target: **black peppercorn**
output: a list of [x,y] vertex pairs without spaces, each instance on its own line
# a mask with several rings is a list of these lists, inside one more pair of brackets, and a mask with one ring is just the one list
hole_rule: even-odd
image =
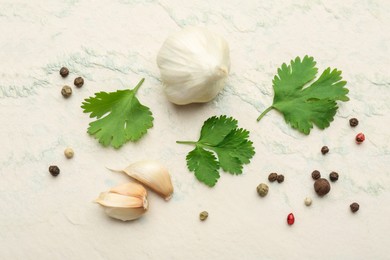
[[52,165],[53,166],[49,166],[49,171],[51,175],[55,177],[59,175],[60,173],[60,168],[59,170],[58,166]]
[[329,192],[331,188],[330,184],[326,179],[322,178],[321,178],[317,180],[316,180],[314,184],[314,188],[316,193],[320,196],[324,196],[325,195]]
[[359,205],[359,204],[355,202],[351,204],[350,207],[351,211],[354,213],[358,211],[360,206]]
[[358,119],[355,118],[351,118],[349,121],[349,123],[351,127],[356,127],[359,123]]
[[333,171],[333,173],[332,171],[329,175],[330,180],[333,182],[337,181],[339,177],[339,174],[338,173]]
[[68,68],[64,67],[63,66],[60,70],[60,75],[63,77],[67,77],[69,75],[69,71]]
[[320,178],[321,176],[320,172],[318,170],[314,170],[311,175],[314,180],[316,180]]
[[74,85],[79,88],[80,88],[82,87],[84,83],[84,79],[82,77],[78,77],[74,79]]
[[329,152],[329,148],[327,146],[323,146],[321,149],[321,153],[325,155],[326,154]]
[[271,182],[273,182],[277,180],[277,175],[278,177],[277,173],[270,173],[268,177],[268,180]]
[[72,92],[72,88],[68,86],[67,87],[66,85],[62,88],[61,93],[63,96],[63,97],[68,98],[70,95],[71,97]]
[[282,183],[284,180],[284,176],[282,175],[278,175],[277,177],[277,181],[278,183]]

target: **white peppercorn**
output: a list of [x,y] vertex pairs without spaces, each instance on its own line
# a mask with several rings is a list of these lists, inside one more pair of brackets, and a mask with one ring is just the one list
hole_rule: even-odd
[[304,202],[306,206],[310,206],[312,203],[312,199],[310,197],[306,197],[304,201]]
[[65,157],[69,159],[73,157],[74,156],[74,152],[72,148],[69,147],[65,149],[64,152]]

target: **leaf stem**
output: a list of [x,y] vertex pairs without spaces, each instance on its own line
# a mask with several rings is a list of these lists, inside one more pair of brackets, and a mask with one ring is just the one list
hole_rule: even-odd
[[140,88],[143,83],[145,79],[146,78],[142,78],[139,82],[134,89],[134,93],[137,93],[138,89]]
[[269,107],[261,113],[261,114],[257,119],[257,121],[260,121],[265,115],[267,113],[274,108],[272,107],[274,106],[271,106]]
[[181,144],[196,145],[197,143],[198,142],[190,141],[176,141],[176,143]]

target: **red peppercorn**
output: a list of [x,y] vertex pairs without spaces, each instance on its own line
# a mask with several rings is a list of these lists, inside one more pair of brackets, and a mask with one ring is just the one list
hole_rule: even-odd
[[365,139],[365,135],[362,133],[358,133],[355,138],[355,139],[358,144],[362,143]]
[[295,218],[293,214],[294,213],[290,213],[289,215],[288,213],[287,220],[288,225],[290,225],[294,224],[295,220]]

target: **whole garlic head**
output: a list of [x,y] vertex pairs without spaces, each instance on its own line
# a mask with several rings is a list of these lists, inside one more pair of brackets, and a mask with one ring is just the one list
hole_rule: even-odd
[[160,70],[162,81],[164,85],[164,90],[168,100],[175,104],[182,105],[193,103],[207,102],[211,100],[223,89],[225,82],[230,70],[230,61],[229,48],[227,42],[221,36],[201,27],[190,27],[176,33],[168,37],[162,46],[157,57],[157,64]]
[[139,218],[148,210],[147,192],[143,186],[139,184],[135,183],[126,183],[115,187],[106,192],[102,192],[98,198],[94,201],[102,205],[105,209],[105,213],[113,218],[119,219],[123,221],[133,220]]

